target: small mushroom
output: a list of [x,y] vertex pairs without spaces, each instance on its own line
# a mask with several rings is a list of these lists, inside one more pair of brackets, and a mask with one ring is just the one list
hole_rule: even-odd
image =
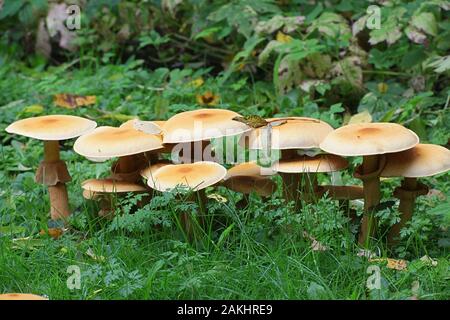
[[[316,181],[315,172],[311,170],[307,172],[295,165],[287,170],[281,168],[289,168],[289,162],[283,162],[292,159],[299,159],[299,152],[309,151],[319,148],[320,143],[333,129],[329,124],[317,119],[302,117],[289,117],[287,118],[275,118],[267,119],[268,122],[280,121],[284,120],[283,124],[271,128],[272,131],[269,137],[270,141],[265,141],[268,137],[266,133],[268,127],[262,127],[252,131],[247,138],[244,136],[241,140],[241,144],[244,143],[252,150],[263,150],[266,148],[279,151],[281,155],[279,162],[281,166],[279,172],[283,181],[283,194],[286,201],[295,201],[295,207],[297,207],[299,198],[299,190],[303,192],[310,192],[302,187],[302,181],[309,180],[315,189]],[[301,161],[308,158],[300,157]],[[293,160],[293,164],[297,160]]]
[[100,216],[111,216],[113,211],[112,204],[112,196],[124,194],[132,192],[135,193],[145,193],[149,190],[140,184],[124,181],[119,181],[111,179],[90,179],[82,182],[83,196],[85,199],[92,200],[99,200],[101,209],[99,213]]
[[71,180],[70,175],[67,169],[65,162],[60,159],[60,149],[58,141],[70,139],[74,138],[91,131],[96,127],[96,122],[79,117],[66,115],[49,115],[19,120],[10,125],[5,129],[8,133],[12,133],[44,141],[44,159],[41,163],[36,173],[36,182],[46,185],[48,188],[51,208],[50,213],[52,219],[55,220],[69,216],[70,214],[67,191],[65,183]]
[[[226,175],[227,171],[224,167],[214,162],[204,161],[190,164],[175,164],[162,165],[158,168],[151,169],[141,172],[148,175],[147,185],[154,189],[163,192],[181,189],[188,189],[194,191],[191,200],[199,199],[200,209],[203,216],[206,212],[206,197],[204,192],[205,188],[216,184],[222,180]],[[190,217],[191,212],[184,212],[181,218],[187,235],[191,239],[194,231],[192,220]]]
[[392,244],[396,243],[400,233],[400,231],[411,218],[413,214],[415,205],[415,200],[418,196],[427,194],[428,188],[424,185],[418,182],[417,178],[430,176],[445,172],[450,170],[450,151],[446,148],[441,146],[429,144],[418,144],[413,148],[397,153],[391,153],[386,155],[386,164],[381,173],[381,177],[404,177],[401,186],[395,189],[394,195],[400,199],[399,210],[401,214],[401,221],[392,227],[388,235],[388,241]]
[[[313,157],[305,156],[298,156],[284,160],[283,159],[275,163],[272,167],[274,171],[279,173],[283,177],[284,175],[284,181],[289,181],[295,185],[293,186],[303,186],[299,188],[303,191],[301,197],[306,202],[310,202],[322,196],[325,191],[317,182],[317,173],[327,173],[342,170],[348,167],[348,161],[339,156],[328,154],[321,154]],[[285,198],[297,200],[299,197],[295,195],[285,194]],[[294,188],[291,186],[285,189],[284,192],[289,192]],[[327,190],[333,190],[332,186],[328,186]],[[301,181],[302,177],[306,181]]]
[[380,174],[383,169],[385,162],[385,156],[380,156],[387,153],[398,152],[412,148],[419,142],[418,136],[412,131],[398,124],[392,123],[363,123],[359,124],[350,124],[337,129],[327,135],[320,145],[321,149],[329,153],[344,156],[363,156],[363,164],[356,169],[355,176],[363,180],[364,194],[364,213],[359,240],[360,245],[367,245],[370,238],[375,232],[376,223],[373,210],[380,203]]
[[119,157],[119,161],[112,166],[112,178],[118,180],[122,180],[130,182],[136,182],[140,181],[140,170],[149,163],[143,153],[151,153],[150,161],[155,161],[157,157],[157,152],[163,148],[161,135],[148,134],[127,126],[118,128],[105,126],[97,128],[88,134],[84,135],[77,139],[74,145],[75,152],[88,158],[108,160],[107,159]]
[[229,169],[225,178],[221,184],[231,190],[244,194],[244,198],[238,202],[238,206],[242,208],[248,206],[248,197],[245,196],[254,192],[263,198],[270,197],[276,190],[276,183],[269,178],[275,174],[275,173],[272,169],[259,166],[257,163],[252,161],[238,164]]
[[48,300],[47,298],[37,295],[33,294],[23,293],[7,293],[3,294],[0,294],[0,300]]
[[[188,111],[177,114],[165,122],[163,126],[163,144],[173,148],[175,144],[180,149],[175,151],[183,151],[181,156],[184,163],[190,163],[205,160],[214,160],[209,156],[205,156],[205,151],[209,145],[209,141],[212,139],[238,135],[252,129],[245,124],[233,120],[234,117],[239,116],[239,114],[230,110],[220,109],[199,109],[192,111]],[[190,154],[184,154],[187,149]]]

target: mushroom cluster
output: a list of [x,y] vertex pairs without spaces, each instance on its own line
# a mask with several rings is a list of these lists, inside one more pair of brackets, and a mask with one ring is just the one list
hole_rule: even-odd
[[[375,211],[380,202],[380,177],[403,177],[403,183],[394,191],[394,196],[400,199],[401,221],[390,230],[388,238],[393,244],[398,237],[400,230],[411,217],[416,197],[427,193],[428,188],[416,179],[450,170],[450,151],[443,147],[419,143],[419,139],[414,132],[398,124],[380,123],[350,124],[334,130],[328,123],[317,119],[302,117],[259,119],[251,124],[241,120],[246,118],[233,111],[221,109],[200,109],[179,113],[165,121],[143,121],[136,119],[127,122],[118,127],[96,127],[96,122],[78,117],[57,115],[20,120],[10,125],[6,131],[44,141],[44,160],[36,172],[36,181],[48,186],[52,219],[66,218],[70,213],[65,183],[71,180],[66,165],[60,158],[58,141],[78,137],[74,145],[75,152],[95,162],[117,159],[112,166],[110,175],[102,179],[88,179],[81,184],[84,198],[99,201],[101,208],[100,215],[106,216],[115,211],[111,196],[118,196],[128,193],[143,193],[149,200],[155,191],[164,192],[188,189],[192,191],[191,200],[198,201],[201,211],[197,221],[201,223],[202,217],[206,212],[206,187],[222,186],[245,195],[240,204],[244,208],[248,203],[247,195],[255,194],[263,198],[269,197],[276,192],[277,186],[272,177],[279,174],[282,181],[282,195],[285,200],[294,204],[295,211],[304,203],[311,203],[326,194],[333,199],[341,201],[364,199],[364,212],[359,239],[360,245],[366,245],[375,232]],[[362,186],[319,185],[317,175],[343,170],[349,166],[346,157],[363,156],[362,164],[355,170],[354,176],[362,180]],[[225,164],[232,165],[228,170],[221,163],[223,159],[211,141],[230,138],[238,142],[239,147],[257,154],[256,160],[244,158],[246,162],[231,160]],[[181,220],[188,235],[193,233],[193,213],[187,212],[182,215]],[[270,158],[269,164],[261,162],[261,154],[264,159]]]

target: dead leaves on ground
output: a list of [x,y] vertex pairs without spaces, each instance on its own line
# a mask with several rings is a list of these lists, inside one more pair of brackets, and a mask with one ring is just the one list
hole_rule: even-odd
[[74,109],[80,107],[96,104],[97,100],[97,96],[83,96],[63,93],[61,94],[55,94],[54,97],[54,104],[60,107],[61,107],[69,109]]

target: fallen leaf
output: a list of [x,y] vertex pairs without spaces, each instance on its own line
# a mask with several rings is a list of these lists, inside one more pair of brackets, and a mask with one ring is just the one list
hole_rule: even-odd
[[439,200],[443,201],[446,200],[446,196],[442,191],[435,189],[430,189],[426,196],[428,197],[432,197],[436,196]]
[[47,235],[53,238],[53,239],[57,239],[63,234],[63,230],[59,228],[48,228],[47,230],[43,230],[43,229],[38,233],[41,235]]
[[406,261],[401,259],[381,258],[378,258],[376,259],[369,259],[369,262],[387,262],[387,268],[401,271],[402,270],[406,270],[407,268],[407,263]]
[[201,105],[204,105],[213,106],[217,105],[220,99],[220,97],[209,91],[207,91],[201,95],[197,95],[196,98],[197,102]]
[[65,108],[72,109],[76,109],[74,108],[85,106],[92,105],[96,103],[96,96],[84,96],[68,94],[56,94],[54,97],[54,101],[55,105]]
[[364,110],[364,111],[354,115],[350,118],[348,124],[367,123],[373,122],[372,121],[372,117],[370,113],[366,110]]
[[303,236],[311,241],[312,241],[311,246],[312,251],[326,251],[330,249],[328,247],[324,245],[312,236],[305,231],[303,232]]
[[38,104],[33,104],[35,105],[31,105],[26,107],[21,111],[25,114],[38,114],[43,113],[44,109],[44,107],[43,106]]
[[86,256],[87,255],[91,258],[96,261],[103,262],[106,260],[104,256],[98,255],[95,254],[91,248],[88,248],[86,252]]
[[221,195],[215,193],[207,195],[207,198],[210,199],[216,200],[217,202],[222,203],[226,203],[228,201],[227,198],[226,198]]
[[420,261],[424,263],[426,265],[436,267],[438,263],[438,261],[432,258],[427,255],[426,255],[421,258],[420,257]]

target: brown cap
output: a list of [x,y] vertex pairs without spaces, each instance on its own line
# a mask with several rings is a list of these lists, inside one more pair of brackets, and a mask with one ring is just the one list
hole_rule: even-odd
[[238,164],[229,169],[225,178],[225,180],[236,176],[244,176],[261,177],[273,175],[276,173],[269,167],[270,168],[261,167],[254,161],[251,162],[247,162]]
[[347,125],[337,129],[330,133],[320,144],[320,148],[326,152],[343,156],[361,156],[382,154],[402,151],[414,147],[419,141],[418,136],[412,131],[398,124],[392,123],[360,123]]
[[200,109],[198,110],[183,112],[176,115],[167,120],[163,127],[164,136],[162,141],[165,143],[182,143],[213,139],[213,138],[236,135],[251,130],[251,128],[245,124],[237,121],[231,120],[235,117],[240,115],[239,114],[230,110],[218,109]]
[[[290,117],[285,120],[287,123],[272,127],[272,142],[271,149],[276,149],[280,150],[287,149],[307,149],[318,148],[323,139],[331,132],[333,131],[333,128],[327,123],[317,119],[302,117]],[[264,137],[263,128],[259,128],[249,133],[249,149],[262,149],[265,144],[262,140]],[[282,120],[284,118],[270,118],[266,121]]]
[[450,150],[442,146],[430,144],[417,144],[414,148],[403,151],[402,152],[386,154],[386,164],[381,174],[382,177],[409,177],[409,178],[430,176],[448,171],[450,168]]
[[215,184],[223,179],[226,174],[226,169],[222,166],[214,162],[203,161],[190,164],[167,165],[160,168],[153,172],[153,179],[148,178],[147,182],[150,187],[159,191],[169,191],[176,188],[178,186],[191,188],[196,191],[200,190]]
[[147,151],[156,150],[163,148],[161,138],[157,135],[147,134],[141,131],[130,128],[119,128],[106,126],[104,127],[99,127],[88,134],[84,135],[77,139],[74,145],[74,150],[79,154],[93,159],[119,157],[142,153]]
[[47,116],[43,116],[24,119],[14,122],[5,129],[8,133],[12,133],[40,140],[53,141],[57,141],[75,138],[92,130],[96,127],[96,122],[91,120],[75,116],[65,115],[49,115]]
[[4,294],[0,294],[0,300],[49,300],[46,298],[38,295],[23,293],[6,293]]
[[110,179],[90,179],[82,182],[83,195],[86,199],[90,199],[94,198],[96,194],[115,193],[140,192],[144,192],[147,190],[144,186],[134,183],[125,181],[121,181]]
[[258,195],[266,197],[272,195],[276,190],[276,183],[269,178],[260,177],[254,176],[235,176],[228,178],[223,182],[223,186],[224,186],[231,190],[245,194],[249,194],[253,192],[257,193]]
[[326,154],[321,154],[313,157],[303,156],[297,156],[293,158],[284,160],[280,160],[274,164],[272,168],[275,172],[290,173],[318,173],[331,172],[340,170],[345,169],[348,165],[347,160],[341,157],[336,155]]

